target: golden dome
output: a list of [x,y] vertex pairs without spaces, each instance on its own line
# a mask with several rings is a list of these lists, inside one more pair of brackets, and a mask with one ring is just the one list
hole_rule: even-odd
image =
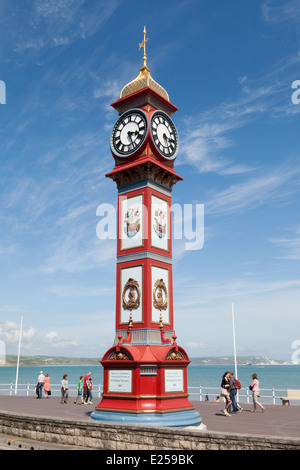
[[147,66],[146,47],[146,42],[150,41],[146,37],[146,29],[144,26],[144,40],[139,46],[144,48],[143,62],[143,66],[140,70],[140,73],[136,79],[127,84],[121,91],[120,98],[122,98],[130,94],[142,89],[146,87],[150,87],[152,89],[169,102],[169,96],[165,89],[161,86],[152,78],[150,74],[150,70]]
[[142,68],[138,77],[134,80],[127,84],[121,91],[120,98],[122,98],[128,95],[146,87],[150,87],[165,99],[169,102],[169,96],[165,89],[161,86],[151,77],[149,68],[146,72],[143,68]]

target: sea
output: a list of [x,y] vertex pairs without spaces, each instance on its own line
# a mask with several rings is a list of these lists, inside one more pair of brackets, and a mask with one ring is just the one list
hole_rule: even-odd
[[[280,397],[286,396],[286,389],[300,389],[300,365],[239,365],[237,371],[242,388],[239,392],[240,402],[252,402],[252,395],[248,388],[252,381],[251,373],[256,373],[259,379],[261,395],[261,402],[266,403],[281,404]],[[93,387],[93,392],[95,399],[101,396],[103,389],[103,369],[101,365],[93,366],[44,366],[38,367],[25,366],[19,368],[17,388],[17,395],[25,395],[34,396],[34,389],[40,370],[49,374],[52,392],[52,396],[59,396],[61,379],[64,374],[68,374],[70,396],[75,396],[77,384],[80,376],[84,376],[87,372],[92,371]],[[204,401],[206,396],[210,401],[220,394],[220,386],[222,377],[225,371],[235,370],[233,365],[196,365],[190,364],[187,369],[188,383],[188,389],[190,396],[190,401]],[[15,395],[16,377],[16,367],[0,367],[0,395]],[[300,405],[299,401],[292,404]]]

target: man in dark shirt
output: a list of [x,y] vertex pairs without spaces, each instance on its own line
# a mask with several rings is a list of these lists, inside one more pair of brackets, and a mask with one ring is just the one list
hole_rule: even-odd
[[233,371],[229,371],[230,376],[229,381],[230,386],[229,389],[230,398],[232,402],[232,406],[233,412],[237,412],[238,409],[237,408],[236,396],[237,392],[235,385],[235,379],[233,375]]

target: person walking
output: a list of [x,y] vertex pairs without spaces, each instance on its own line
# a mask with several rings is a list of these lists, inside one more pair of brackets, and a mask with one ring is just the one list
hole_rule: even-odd
[[236,384],[236,380],[234,377],[233,371],[230,371],[228,372],[229,376],[229,391],[230,399],[232,403],[228,411],[230,411],[232,406],[232,410],[234,413],[237,412],[238,408],[237,407],[236,397],[237,393]]
[[36,386],[37,388],[37,398],[42,398],[42,392],[44,385],[44,381],[45,377],[42,370],[40,373],[37,382]]
[[229,372],[225,372],[222,378],[221,387],[222,388],[221,392],[221,396],[225,398],[225,408],[223,411],[224,415],[228,417],[232,417],[231,416],[228,411],[229,408],[232,402],[231,401],[229,391],[230,386],[229,379],[230,375]]
[[84,394],[83,395],[84,400],[84,404],[88,404],[88,402],[90,398],[89,380],[90,375],[91,377],[91,372],[89,372],[85,375],[83,385]]
[[92,377],[90,377],[89,380],[89,389],[90,395],[89,400],[89,404],[93,404],[92,402],[93,394],[92,389],[93,391],[93,386]]
[[68,378],[67,374],[65,374],[61,382],[61,404],[67,404],[68,398]]
[[48,373],[45,374],[44,383],[44,398],[46,398],[47,399],[49,395],[51,395],[50,378],[48,374]]
[[74,401],[74,404],[77,404],[77,401],[80,397],[81,401],[81,405],[82,404],[84,403],[83,396],[83,383],[84,377],[82,376],[80,376],[80,379],[78,383],[77,390],[77,396]]
[[250,390],[252,391],[253,395],[253,408],[252,412],[256,412],[256,407],[259,406],[263,412],[265,411],[265,407],[260,403],[258,402],[258,398],[260,395],[259,383],[256,372],[255,374],[254,372],[252,375],[252,383],[250,386]]

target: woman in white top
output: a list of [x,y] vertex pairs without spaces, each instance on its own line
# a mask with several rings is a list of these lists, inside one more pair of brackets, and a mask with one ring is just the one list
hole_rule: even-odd
[[68,400],[68,378],[67,374],[65,374],[61,382],[61,404],[66,404]]

